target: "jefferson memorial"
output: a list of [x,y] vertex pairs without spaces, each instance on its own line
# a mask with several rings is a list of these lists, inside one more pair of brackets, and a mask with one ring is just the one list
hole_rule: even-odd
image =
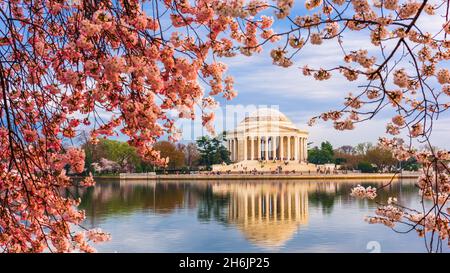
[[227,147],[230,153],[230,159],[235,164],[227,165],[213,166],[213,170],[229,171],[250,171],[254,170],[261,171],[290,170],[299,171],[315,170],[314,164],[307,164],[307,150],[308,132],[297,128],[286,116],[274,108],[260,108],[242,120],[234,130],[226,131]]

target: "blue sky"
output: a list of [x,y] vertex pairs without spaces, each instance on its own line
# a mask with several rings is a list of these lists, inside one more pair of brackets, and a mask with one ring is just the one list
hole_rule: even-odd
[[[219,59],[228,66],[227,74],[233,76],[235,80],[235,88],[238,92],[238,96],[231,101],[227,101],[219,96],[215,98],[219,101],[220,106],[216,111],[216,119],[215,126],[217,132],[233,129],[244,117],[254,111],[258,107],[275,107],[289,117],[298,128],[310,131],[309,140],[313,146],[318,145],[323,141],[329,141],[336,147],[344,145],[355,145],[362,142],[371,142],[376,143],[379,136],[386,136],[385,131],[386,126],[393,114],[392,110],[383,111],[372,120],[358,124],[353,131],[335,131],[330,122],[320,122],[312,127],[307,126],[307,121],[312,117],[324,112],[341,108],[345,98],[349,93],[358,94],[358,85],[365,83],[363,78],[353,82],[349,82],[342,76],[335,73],[329,81],[316,81],[311,77],[304,77],[300,68],[307,64],[310,68],[330,68],[343,63],[343,54],[336,40],[324,41],[321,46],[307,44],[293,60],[294,65],[288,68],[284,68],[273,65],[270,56],[271,49],[280,45],[284,46],[284,39],[279,42],[266,45],[262,53],[249,57],[239,55],[232,58]],[[344,31],[343,36],[343,46],[347,52],[354,50],[364,49],[368,50],[370,56],[379,57],[379,49],[370,43],[367,32]],[[178,127],[183,130],[181,142],[190,142],[207,133],[201,125],[200,115],[198,111],[196,121],[182,120],[177,121]],[[450,123],[450,116],[445,112],[435,124],[432,139],[433,144],[440,147],[450,149],[450,144],[446,140],[450,134],[450,129],[445,125]],[[437,16],[423,16],[417,23],[424,32],[437,33],[445,20]],[[292,17],[305,14],[304,1],[295,1],[295,6],[291,13]],[[277,31],[287,30],[288,26],[286,19],[275,23],[273,27]],[[385,43],[387,49],[392,48],[393,43]],[[147,7],[146,12],[151,15],[151,8]],[[169,22],[167,18],[162,18],[163,26],[165,21]],[[265,14],[272,15],[272,11],[266,11]],[[422,147],[420,143],[415,143],[416,147]],[[449,62],[442,64],[449,68]],[[126,140],[123,136],[119,136],[121,140]],[[206,94],[208,89],[204,85]],[[109,114],[105,113],[107,119]]]
[[[320,122],[312,127],[307,126],[307,121],[312,117],[329,110],[341,108],[344,99],[349,93],[358,94],[358,84],[364,83],[364,78],[350,83],[341,76],[336,74],[328,81],[316,81],[311,77],[304,77],[300,68],[306,64],[313,68],[329,68],[344,62],[342,52],[335,40],[325,42],[318,46],[308,44],[293,60],[295,64],[287,69],[273,65],[270,56],[270,50],[278,45],[284,45],[283,39],[279,44],[270,45],[265,47],[263,52],[250,57],[240,56],[220,60],[228,65],[228,74],[235,78],[235,88],[238,92],[238,96],[230,102],[218,97],[221,107],[215,111],[218,115],[215,128],[218,132],[231,129],[239,122],[255,107],[272,106],[277,108],[287,116],[301,129],[307,129],[310,133],[310,141],[315,145],[319,145],[321,141],[329,140],[335,147],[349,144],[354,145],[367,141],[375,143],[380,136],[388,136],[385,132],[386,125],[392,116],[391,110],[385,110],[373,119],[362,124],[358,124],[355,130],[342,132],[334,130],[331,122]],[[379,49],[371,44],[366,33],[351,32],[347,31],[343,34],[344,47],[347,52],[351,50],[365,49],[369,51],[369,55],[378,56]],[[450,144],[446,140],[450,132],[446,125],[450,120],[449,114],[443,114],[435,124],[432,140],[435,145],[444,148],[450,148]],[[193,135],[197,136],[207,132],[200,129],[200,121],[193,122],[183,122],[179,124],[184,130],[183,139],[189,141]],[[418,23],[421,28],[432,33],[439,31],[443,21],[437,16],[431,17],[425,16]],[[292,14],[304,14],[303,1],[297,1]],[[274,25],[275,30],[286,29],[286,22],[281,22]],[[236,114],[229,111],[223,114],[227,106],[230,109],[240,106]],[[394,44],[386,44],[387,49]],[[415,146],[421,147],[421,143],[416,143]],[[448,67],[448,63],[443,64]],[[192,134],[193,129],[196,133]]]

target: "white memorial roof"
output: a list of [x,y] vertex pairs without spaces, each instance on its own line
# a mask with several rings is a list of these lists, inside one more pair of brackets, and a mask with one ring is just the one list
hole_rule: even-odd
[[260,108],[255,111],[249,115],[244,118],[238,125],[235,129],[228,132],[229,134],[234,133],[254,132],[255,131],[260,132],[264,132],[268,131],[272,132],[278,130],[279,132],[286,131],[295,131],[295,132],[307,134],[307,132],[299,129],[295,126],[293,122],[282,113],[274,108]]

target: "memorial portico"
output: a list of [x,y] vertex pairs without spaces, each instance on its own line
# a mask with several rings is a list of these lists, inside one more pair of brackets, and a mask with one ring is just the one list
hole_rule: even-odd
[[229,131],[227,133],[228,148],[230,152],[231,159],[233,162],[261,160],[266,161],[282,161],[307,162],[307,146],[308,132],[299,129],[283,114],[276,109],[264,108],[256,111],[247,117],[237,126],[235,130]]

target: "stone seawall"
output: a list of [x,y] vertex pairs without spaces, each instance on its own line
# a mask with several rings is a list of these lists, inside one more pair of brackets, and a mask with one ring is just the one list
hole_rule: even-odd
[[413,178],[417,178],[418,174],[414,173],[402,174],[403,175],[397,174],[394,178],[394,173],[378,174],[324,174],[305,175],[295,174],[265,174],[261,175],[245,174],[223,174],[219,175],[205,174],[196,174],[162,175],[149,174],[121,173],[119,178],[122,180],[188,180],[192,181],[199,180],[389,180],[393,179],[397,180],[400,178],[404,179]]

